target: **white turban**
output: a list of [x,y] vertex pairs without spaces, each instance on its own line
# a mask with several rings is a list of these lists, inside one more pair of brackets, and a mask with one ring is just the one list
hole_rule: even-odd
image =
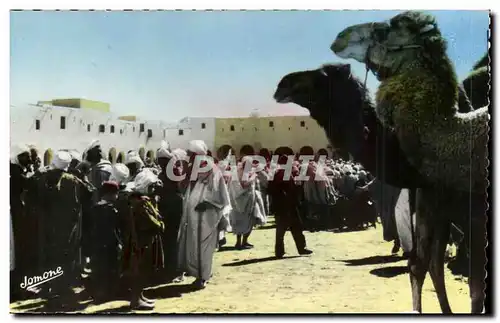
[[134,181],[134,190],[142,194],[147,194],[149,186],[153,184],[158,182],[159,180],[158,176],[151,171],[151,170],[147,168],[137,174]]
[[21,144],[19,144],[12,147],[11,148],[11,163],[15,164],[19,164],[18,156],[24,153],[30,153],[30,149],[27,145]]
[[66,170],[69,166],[71,162],[72,158],[69,152],[60,150],[61,151],[57,151],[51,163],[51,166],[53,169]]
[[187,156],[186,150],[179,148],[172,150],[173,159],[174,157],[177,160],[185,160]]
[[93,139],[88,146],[84,151],[82,155],[83,159],[86,159],[87,157],[88,151],[98,146],[100,146],[100,141],[97,139]]
[[98,146],[100,146],[100,141],[97,139],[96,139],[92,141],[91,142],[86,150],[87,151],[88,151]]
[[71,155],[72,159],[75,159],[79,161],[80,163],[82,160],[82,155],[76,150],[70,150],[69,153]]
[[115,181],[119,184],[123,184],[128,178],[130,173],[128,168],[125,164],[119,163],[118,163],[113,166],[110,178],[111,181]]
[[173,156],[171,152],[170,151],[170,147],[169,143],[163,140],[162,139],[161,145],[157,152],[157,157],[160,158],[172,158]]
[[253,160],[254,160],[252,156],[247,156],[249,155],[245,156],[244,156],[241,161],[243,164],[247,162],[253,162]]
[[136,151],[132,151],[128,153],[126,157],[125,164],[128,164],[135,163],[139,165],[139,167],[143,167],[144,165],[144,163],[137,152]]
[[208,147],[207,146],[203,140],[193,140],[191,141],[190,141],[188,146],[188,150],[196,154],[201,155],[206,155],[208,151]]

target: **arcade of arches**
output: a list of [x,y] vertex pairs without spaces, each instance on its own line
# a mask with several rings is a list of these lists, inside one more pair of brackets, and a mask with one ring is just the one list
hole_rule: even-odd
[[[267,148],[262,148],[257,152],[253,146],[247,144],[242,146],[237,157],[242,157],[248,155],[254,155],[256,154],[262,156],[268,160],[270,160],[273,154],[279,155],[283,154],[288,155],[294,155],[295,153],[292,148],[284,146],[278,147],[274,151]],[[322,148],[315,152],[311,146],[304,146],[299,149],[298,154],[301,155],[324,155],[334,157],[342,157],[344,156],[340,153],[334,150],[332,154],[327,151],[332,150],[332,147]],[[112,163],[125,163],[125,152],[120,152],[117,154],[116,148],[113,147],[109,150],[107,158]],[[231,149],[231,154],[235,156],[235,151],[233,147],[227,144],[220,147],[216,150],[216,158],[220,159],[224,159]],[[142,159],[148,158],[155,159],[155,154],[154,150],[149,150],[146,154],[145,148],[141,147],[139,150],[139,154]],[[53,152],[50,148],[45,151],[43,159],[43,164],[46,166],[50,165],[53,157]],[[207,153],[210,157],[214,154],[209,150]]]
[[[260,150],[256,151],[253,146],[247,144],[242,146],[239,151],[239,155],[237,155],[235,150],[230,144],[226,144],[219,147],[217,150],[216,158],[220,159],[224,159],[227,155],[230,149],[232,155],[236,155],[240,158],[247,155],[254,155],[256,154],[264,157],[269,160],[273,154],[278,155],[284,154],[285,155],[293,155],[297,153],[291,148],[292,147],[284,146],[277,147],[274,151],[267,148],[261,148]],[[303,146],[298,150],[297,155],[322,155],[329,156],[333,157],[329,150],[333,150],[330,147],[318,149],[316,152],[311,146]]]

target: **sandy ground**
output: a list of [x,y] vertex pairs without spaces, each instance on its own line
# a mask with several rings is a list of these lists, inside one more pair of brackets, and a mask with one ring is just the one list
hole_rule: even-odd
[[[273,258],[275,229],[271,225],[254,231],[249,239],[256,247],[251,250],[237,251],[232,248],[236,238],[228,233],[228,249],[216,253],[214,263],[214,276],[205,290],[193,292],[189,285],[194,279],[189,276],[184,283],[160,285],[146,290],[146,297],[158,298],[154,313],[398,313],[411,311],[412,307],[410,283],[406,268],[406,261],[390,255],[392,244],[383,241],[381,227],[364,231],[341,233],[322,232],[316,233],[305,232],[308,245],[315,253],[310,256],[298,257],[291,235],[287,233],[285,242],[287,256],[279,261]],[[452,309],[455,313],[470,313],[470,302],[466,280],[453,274],[446,268],[446,285]],[[117,301],[94,305],[88,300],[82,302],[78,312],[88,313],[129,312],[128,301]],[[439,305],[429,275],[424,283],[423,300],[423,313],[440,313]],[[10,304],[11,312],[43,311],[44,300],[37,299]]]

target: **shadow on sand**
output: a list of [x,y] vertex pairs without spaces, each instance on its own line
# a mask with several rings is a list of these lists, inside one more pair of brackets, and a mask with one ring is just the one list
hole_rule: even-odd
[[347,260],[338,260],[336,261],[341,261],[346,263],[346,266],[355,266],[372,265],[397,262],[405,259],[406,258],[396,255],[388,255],[382,256],[378,255],[376,256],[372,256],[364,258]]
[[242,266],[252,264],[265,262],[269,261],[282,260],[296,258],[301,257],[299,256],[292,256],[280,258],[278,258],[274,256],[269,257],[252,259],[244,260],[232,263],[223,264],[222,266],[229,267]]
[[194,292],[199,290],[192,284],[175,284],[171,285],[167,285],[160,287],[152,289],[144,290],[144,294],[147,298],[156,299],[161,299],[181,297],[183,293],[184,294]]
[[274,229],[276,228],[276,224],[270,224],[272,225],[268,225],[261,227],[259,227],[258,230],[263,230]]
[[386,278],[392,278],[397,276],[403,274],[409,273],[409,269],[408,266],[391,266],[387,267],[384,267],[371,270],[370,273],[376,276]]

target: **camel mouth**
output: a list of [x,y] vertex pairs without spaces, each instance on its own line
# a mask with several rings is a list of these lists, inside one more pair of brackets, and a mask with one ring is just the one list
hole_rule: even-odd
[[289,103],[293,102],[292,96],[286,93],[282,93],[276,92],[274,96],[275,101],[280,104]]

